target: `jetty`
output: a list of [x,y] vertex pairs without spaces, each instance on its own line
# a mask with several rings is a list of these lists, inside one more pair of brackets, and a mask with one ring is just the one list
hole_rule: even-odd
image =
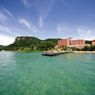
[[50,52],[43,52],[42,55],[47,56],[54,56],[58,55],[58,53]]
[[43,52],[42,55],[47,56],[54,56],[62,54],[72,53],[72,51],[62,51],[58,52],[50,51],[46,51],[48,52]]

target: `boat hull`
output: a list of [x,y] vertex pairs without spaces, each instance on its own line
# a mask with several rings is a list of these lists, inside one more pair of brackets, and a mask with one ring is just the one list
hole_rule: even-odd
[[42,53],[42,55],[47,56],[55,56],[59,54],[57,53]]

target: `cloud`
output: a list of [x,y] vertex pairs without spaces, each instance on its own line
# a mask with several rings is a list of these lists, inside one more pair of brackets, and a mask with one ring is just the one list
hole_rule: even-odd
[[25,19],[23,18],[19,20],[19,24],[20,23],[23,25],[31,31],[33,32],[37,32],[37,27]]
[[1,8],[3,9],[0,9],[0,19],[3,20],[7,20],[11,17],[13,17],[12,13],[6,9],[5,8]]
[[4,8],[3,7],[3,11],[8,15],[11,17],[13,17],[12,13],[6,9]]
[[44,24],[43,17],[41,15],[39,18],[39,27],[42,28]]
[[25,7],[29,7],[29,3],[28,0],[22,0],[23,3]]
[[68,35],[70,35],[72,30],[71,29],[71,28],[65,25],[58,24],[56,28],[57,28],[57,32],[60,36],[62,34],[70,36]]
[[[7,43],[9,44],[11,41],[9,40],[9,43],[8,42],[8,40],[5,39],[5,37],[9,39],[9,36],[10,37],[15,37],[24,35],[28,34],[27,35],[33,32],[30,31],[36,32],[37,30],[36,26],[35,26],[31,23],[28,21],[24,19],[20,19],[18,23],[18,19],[16,17],[15,19],[11,12],[10,13],[7,9],[3,8],[1,9],[0,10],[0,36],[2,33],[2,37],[0,39],[0,43],[6,45],[7,45]],[[27,32],[26,34],[27,29],[29,29],[29,33]],[[23,24],[26,28],[22,27]],[[3,41],[5,42],[2,42]]]
[[47,8],[46,9],[43,16],[45,20],[47,18],[51,10],[52,9],[55,2],[55,0],[50,0],[50,1]]
[[[8,44],[11,44],[14,41],[14,39],[16,36],[18,36],[18,33],[17,33],[18,31],[16,31],[17,27],[11,24],[13,22],[15,23],[15,20],[10,18],[14,16],[7,10],[5,8],[0,9],[0,45],[8,45]],[[15,28],[14,27],[15,27]],[[16,29],[15,29],[16,28]]]
[[8,26],[0,25],[0,45],[8,45],[12,43],[13,43],[13,42],[15,38],[16,37],[23,34],[20,32],[24,30],[17,28],[19,27],[13,26]]
[[71,37],[77,39],[85,39],[90,40],[95,39],[95,29],[93,29],[86,27],[79,26],[73,27],[62,25],[58,24],[57,27],[57,34],[62,37]]
[[1,9],[0,10],[0,23],[5,24],[3,25],[8,25],[6,24],[11,22],[11,20],[12,16],[13,17],[12,13],[7,10],[8,9],[3,8]]
[[0,32],[7,35],[14,36],[18,36],[18,32],[17,34],[18,31],[16,31],[17,28],[7,26],[1,25],[0,26]]
[[0,11],[0,22],[3,21],[9,20],[8,19],[7,15],[6,15]]
[[14,42],[15,38],[7,35],[1,34],[0,35],[0,45],[8,45]]
[[[39,15],[38,18],[38,27],[41,28],[42,28],[45,23],[46,23],[46,19],[47,19],[52,8],[55,2],[55,0],[42,0],[44,1],[40,0],[22,0],[22,4],[23,3],[25,7],[31,7],[32,9],[32,6],[35,10],[36,13],[37,11]],[[44,5],[43,6],[43,4],[44,4]]]
[[[26,35],[30,35],[30,32],[32,34],[32,33],[37,31],[37,27],[25,19],[20,19],[18,23],[18,19],[13,17],[12,13],[7,10],[8,9],[3,8],[1,9],[0,10],[0,38],[1,36],[0,40],[0,44],[5,45],[12,43],[10,42],[14,40],[11,38],[14,38],[18,36]],[[27,31],[28,29],[29,31],[29,32]],[[31,32],[32,30],[34,32]],[[10,36],[10,40],[9,38]],[[26,27],[23,27],[24,26]]]
[[32,1],[31,4],[33,4],[33,8],[37,9],[36,10],[36,13],[37,11],[39,15],[38,18],[38,23],[40,28],[41,28],[45,25],[43,24],[46,24],[46,21],[52,9],[55,2],[55,0],[42,0],[44,1],[38,0],[34,0],[34,3],[33,0],[30,1]]
[[[55,0],[44,1],[42,2],[39,0],[35,0],[34,4],[38,12],[39,12],[38,23],[39,28],[43,28],[43,27],[46,23],[48,17],[55,2]],[[45,3],[44,7],[43,4],[43,3]]]
[[0,31],[10,31],[10,29],[2,25],[0,25]]
[[76,29],[76,37],[79,38],[85,39],[83,38],[90,40],[91,39],[95,39],[95,35],[94,37],[95,33],[95,30],[90,29],[85,27],[83,28],[84,27],[80,27]]
[[31,24],[26,20],[24,19],[20,19],[19,22],[24,25],[28,28],[30,29],[31,28]]
[[72,10],[72,8],[67,4],[66,0],[60,0],[66,8],[68,8],[71,12]]

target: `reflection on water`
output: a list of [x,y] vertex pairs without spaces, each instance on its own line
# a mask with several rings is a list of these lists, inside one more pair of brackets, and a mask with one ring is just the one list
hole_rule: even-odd
[[0,95],[95,95],[95,55],[93,54],[68,54],[51,57],[42,56],[41,53],[26,53],[8,52],[0,52]]
[[16,61],[12,58],[14,58],[14,52],[7,52],[4,51],[0,52],[0,66],[4,66],[15,62],[12,61]]

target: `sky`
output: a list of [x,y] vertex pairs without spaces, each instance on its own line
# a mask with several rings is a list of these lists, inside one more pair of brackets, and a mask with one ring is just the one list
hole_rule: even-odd
[[66,38],[71,37],[74,39],[83,39],[90,40],[95,39],[95,0],[0,0],[0,45],[8,45],[14,42],[15,38],[18,36],[33,36],[37,37],[41,39],[54,38]]

